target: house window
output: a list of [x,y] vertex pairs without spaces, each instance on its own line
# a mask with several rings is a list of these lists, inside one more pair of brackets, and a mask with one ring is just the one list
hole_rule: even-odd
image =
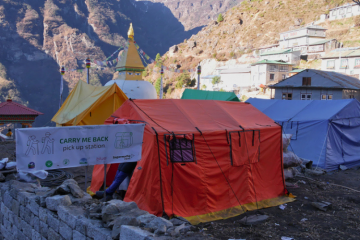
[[336,16],[336,11],[335,9],[332,13],[333,16]]
[[275,65],[270,65],[270,70],[268,71],[272,72],[276,72],[277,70],[277,66]]
[[286,75],[284,73],[282,76],[282,79],[285,79],[286,77]]
[[341,62],[340,68],[343,69],[349,68],[348,67],[348,59],[342,59]]
[[327,63],[327,69],[334,69],[335,67],[335,60],[328,60]]
[[355,60],[355,64],[354,68],[360,68],[360,58],[356,59]]
[[282,100],[292,100],[292,93],[283,93],[282,96]]
[[270,74],[270,81],[274,81],[275,77],[275,74]]
[[350,6],[349,8],[348,6],[347,13],[351,13],[352,11],[352,7]]
[[344,9],[342,7],[339,11],[340,16],[341,15],[344,14]]
[[288,70],[288,66],[280,66],[279,69],[280,67],[280,72],[287,72]]
[[354,99],[355,98],[354,95],[349,95],[349,99]]
[[302,81],[302,85],[305,86],[311,86],[311,77],[303,77]]
[[322,94],[321,96],[321,100],[332,100],[333,99],[333,95],[331,94]]
[[303,94],[302,92],[301,96],[301,100],[311,100],[311,94],[305,93],[307,94]]
[[187,135],[182,135],[170,136],[168,135],[164,137],[173,137],[173,139],[168,140],[170,152],[170,158],[171,162],[178,162],[182,163],[189,162],[194,162],[195,151],[194,144],[194,139],[190,140],[185,136]]

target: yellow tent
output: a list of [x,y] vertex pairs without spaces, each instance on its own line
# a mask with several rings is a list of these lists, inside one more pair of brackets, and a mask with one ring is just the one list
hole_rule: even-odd
[[108,86],[104,86],[96,87],[79,80],[75,87],[71,92],[61,107],[52,119],[58,126],[90,125],[97,125],[104,124],[105,120],[111,116],[128,98],[119,87],[115,84]]

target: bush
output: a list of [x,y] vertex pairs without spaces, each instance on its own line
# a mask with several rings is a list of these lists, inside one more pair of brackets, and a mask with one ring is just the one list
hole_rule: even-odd
[[155,88],[158,96],[159,94],[160,96],[161,79],[161,77],[157,79],[155,83]]
[[218,16],[217,20],[218,22],[222,22],[224,20],[222,15],[221,12]]
[[213,76],[212,83],[213,85],[218,84],[221,82],[221,77],[219,76],[215,76],[214,78]]
[[206,88],[207,88],[205,84],[204,83],[201,87],[201,90],[206,90]]

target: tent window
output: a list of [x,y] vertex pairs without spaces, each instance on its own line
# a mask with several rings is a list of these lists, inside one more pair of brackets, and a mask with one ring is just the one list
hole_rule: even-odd
[[251,164],[259,162],[260,154],[260,130],[250,130],[248,131],[243,131],[229,132],[230,148],[230,158],[232,166],[241,166],[247,164]]
[[[175,137],[171,139],[170,138],[171,135],[164,135],[165,139],[169,139],[165,141],[166,154],[167,160],[170,156],[170,161],[173,162],[185,163],[188,162],[194,162],[196,157],[195,158],[194,138],[194,136],[192,140],[187,139],[184,135],[175,135]],[[166,141],[169,145],[169,151],[168,150],[166,144],[167,146]],[[170,153],[168,157],[168,152]]]

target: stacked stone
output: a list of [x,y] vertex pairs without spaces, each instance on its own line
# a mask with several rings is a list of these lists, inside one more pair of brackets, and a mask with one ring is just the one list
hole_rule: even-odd
[[34,184],[22,183],[15,181],[11,181],[1,185],[1,197],[0,195],[1,204],[0,219],[2,239],[11,240],[25,240],[29,239],[36,240],[42,240],[46,239],[57,240],[88,240],[92,239],[111,240],[111,230],[101,226],[101,221],[93,220],[85,218],[81,208],[74,206],[69,206],[71,203],[70,197],[66,195],[58,195],[46,198],[47,203],[53,203],[49,205],[50,209],[39,206],[41,201],[39,196],[33,193],[37,188]]

